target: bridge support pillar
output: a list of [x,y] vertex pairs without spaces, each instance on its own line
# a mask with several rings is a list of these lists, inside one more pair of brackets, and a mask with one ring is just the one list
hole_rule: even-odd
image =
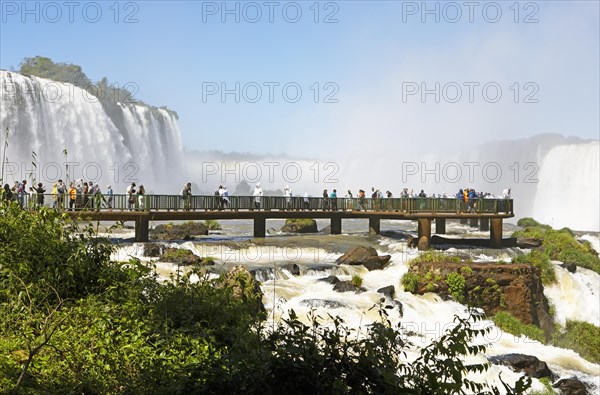
[[266,218],[255,218],[254,221],[254,237],[259,238],[264,238],[266,235]]
[[479,222],[479,227],[481,231],[489,231],[490,227],[490,220],[486,218],[482,218]]
[[469,226],[474,227],[478,227],[479,223],[478,219],[476,218],[473,218],[469,219]]
[[460,224],[465,224],[465,226],[468,222],[469,221],[465,218],[462,218],[459,220]]
[[446,219],[444,218],[437,218],[435,223],[436,225],[435,230],[436,228],[436,234],[445,234],[446,232]]
[[331,234],[341,234],[342,232],[342,218],[340,217],[332,217],[331,220],[330,224]]
[[369,234],[374,235],[379,235],[380,233],[380,219],[378,218],[369,217]]
[[502,234],[503,222],[502,218],[492,218],[490,221],[491,228],[490,229],[490,238],[492,247],[496,248],[500,248],[502,245]]
[[135,224],[135,242],[149,242],[149,220],[146,216],[141,216],[136,219]]
[[419,218],[418,221],[418,250],[425,250],[429,249],[430,244],[431,232],[431,219],[427,218]]

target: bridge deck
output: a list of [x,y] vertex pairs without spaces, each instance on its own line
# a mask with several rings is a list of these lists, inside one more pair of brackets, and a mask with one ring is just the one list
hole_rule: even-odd
[[461,199],[423,198],[369,199],[345,198],[271,197],[233,196],[225,200],[217,196],[140,195],[85,196],[77,195],[73,200],[67,195],[45,195],[42,203],[36,195],[23,197],[22,205],[33,208],[40,205],[55,207],[66,211],[73,220],[110,221],[136,221],[136,240],[142,242],[149,241],[149,221],[219,220],[248,219],[254,220],[254,237],[265,237],[266,219],[308,218],[315,219],[331,219],[331,234],[340,234],[342,230],[342,219],[369,219],[369,233],[379,234],[381,219],[418,220],[419,249],[428,249],[431,233],[431,221],[436,220],[436,233],[445,233],[445,220],[450,219],[469,221],[472,226],[477,226],[479,220],[481,230],[490,230],[491,245],[499,247],[502,243],[502,219],[513,217],[513,201],[509,199],[473,199],[468,202]]

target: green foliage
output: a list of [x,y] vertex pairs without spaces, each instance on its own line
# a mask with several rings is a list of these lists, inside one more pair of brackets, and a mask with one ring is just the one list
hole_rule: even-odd
[[551,263],[550,259],[547,254],[540,250],[533,250],[528,254],[522,255],[515,257],[512,261],[513,263],[528,264],[532,265],[540,270],[542,283],[545,285],[551,284],[556,282],[556,275],[553,264]]
[[19,73],[28,76],[35,76],[49,79],[60,82],[70,83],[83,88],[90,86],[91,82],[82,70],[80,66],[66,63],[55,63],[49,58],[38,56],[31,58],[24,58],[23,62],[20,65]]
[[[51,59],[46,57],[37,56],[32,58],[25,58],[20,65],[19,73],[28,76],[35,76],[60,82],[69,83],[79,87],[87,91],[90,95],[95,96],[112,117],[112,113],[111,108],[116,107],[120,103],[134,103],[138,105],[146,106],[151,112],[157,113],[158,109],[143,102],[134,97],[136,88],[134,84],[124,84],[121,88],[116,84],[111,84],[105,76],[95,84],[89,79],[80,66],[67,63],[54,63]],[[177,113],[163,106],[161,108],[177,118]]]
[[447,254],[436,251],[427,251],[420,254],[415,258],[409,262],[409,264],[424,263],[467,263],[471,260],[460,258],[462,257]]
[[460,268],[460,271],[463,276],[469,276],[473,274],[473,270],[468,266],[464,266]]
[[[532,256],[535,251],[541,252],[545,259],[574,263],[578,266],[592,270],[600,274],[600,259],[597,252],[593,250],[592,245],[588,242],[579,242],[570,229],[566,228],[559,230],[554,230],[545,224],[541,226],[532,226],[513,233],[512,237],[517,237],[534,238],[542,240],[542,245],[540,249],[532,251]],[[531,259],[543,269],[546,263],[541,261],[543,259],[539,256]]]
[[523,324],[519,319],[515,317],[507,311],[498,311],[492,318],[492,319],[496,326],[504,331],[517,336],[524,335],[531,339],[536,340],[542,343],[545,343],[545,338],[543,330],[536,326]]
[[521,227],[542,227],[547,229],[551,229],[552,228],[548,225],[542,224],[530,217],[523,217],[518,220],[517,225]]
[[[288,318],[270,327],[256,308],[256,284],[246,272],[231,272],[215,283],[204,277],[193,283],[190,276],[202,274],[195,269],[175,280],[160,283],[154,270],[135,258],[126,263],[110,262],[111,245],[105,240],[96,238],[88,227],[82,235],[66,216],[42,209],[35,214],[0,202],[0,315],[0,392],[41,393],[164,394],[209,393],[330,393],[334,394],[371,393],[448,394],[468,390],[478,393],[499,394],[499,390],[469,380],[466,374],[483,372],[488,364],[466,365],[465,356],[485,351],[485,346],[470,344],[488,329],[478,330],[470,326],[481,317],[456,318],[456,326],[425,349],[413,349],[419,355],[413,363],[406,362],[405,350],[413,345],[405,342],[401,331],[392,327],[382,305],[377,306],[381,319],[358,336],[337,317],[328,316],[333,325],[326,325],[321,317],[311,315],[311,325],[304,325],[291,310]],[[508,393],[524,393],[531,382],[520,380]]]
[[361,287],[363,283],[363,278],[356,274],[354,276],[353,274],[351,281],[354,286],[358,288],[360,288]]
[[572,349],[578,353],[584,358],[596,364],[600,363],[600,328],[588,322],[566,320],[566,326],[555,331],[554,337],[552,340],[552,344],[559,347]]
[[418,288],[418,276],[415,272],[411,271],[407,271],[402,277],[401,280],[401,284],[405,291],[408,292],[412,293],[416,293]]
[[453,272],[448,274],[445,280],[448,286],[449,292],[456,301],[462,303],[466,297],[464,296],[465,290],[465,278],[460,274]]
[[221,230],[221,227],[219,223],[215,220],[210,220],[210,219],[204,221],[204,225],[210,230]]

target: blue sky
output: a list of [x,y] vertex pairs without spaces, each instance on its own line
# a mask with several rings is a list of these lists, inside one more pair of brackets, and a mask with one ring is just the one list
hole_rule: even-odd
[[[93,81],[104,77],[121,86],[132,82],[140,89],[134,96],[156,106],[165,105],[178,112],[185,149],[236,151],[258,153],[287,153],[297,156],[328,156],[334,151],[394,152],[433,145],[448,148],[464,144],[525,137],[541,133],[556,133],[599,139],[599,55],[599,1],[503,2],[477,2],[472,10],[463,2],[407,2],[397,1],[277,2],[123,1],[73,2],[72,20],[65,2],[1,1],[0,29],[0,68],[17,67],[23,58],[37,55],[80,65]],[[239,104],[233,95],[208,94],[211,88],[235,90],[239,83]],[[293,102],[298,87],[303,95]],[[273,9],[273,22],[269,22],[269,11]],[[269,99],[269,87],[273,89],[272,103]],[[434,93],[422,95],[424,88]],[[257,86],[263,94],[257,98]]]

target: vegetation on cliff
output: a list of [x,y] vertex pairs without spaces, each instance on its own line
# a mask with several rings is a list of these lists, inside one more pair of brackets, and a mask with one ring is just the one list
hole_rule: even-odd
[[519,238],[534,238],[542,241],[542,245],[537,249],[533,250],[530,254],[515,258],[515,262],[522,263],[530,262],[538,267],[542,270],[542,276],[546,283],[555,282],[555,277],[552,265],[550,261],[555,260],[567,263],[574,263],[578,266],[592,270],[600,274],[600,259],[597,252],[593,249],[590,243],[586,241],[578,241],[575,237],[574,232],[567,228],[556,230],[547,225],[541,224],[531,218],[523,218],[518,221],[518,226],[524,226],[524,229],[514,232],[512,237]]
[[[147,107],[152,111],[157,111],[156,107],[147,104],[134,97],[138,89],[135,83],[130,82],[119,85],[110,83],[106,77],[95,83],[91,81],[83,71],[81,66],[67,63],[55,63],[50,58],[39,56],[28,58],[24,58],[20,66],[19,73],[26,76],[34,76],[48,79],[59,82],[69,83],[83,89],[93,96],[99,99],[100,103],[105,107],[119,103],[127,103],[141,105]],[[176,112],[162,106],[161,108],[177,118],[178,116]]]
[[[339,318],[333,317],[333,325],[325,325],[320,317],[313,315],[308,325],[301,322],[292,310],[282,323],[266,322],[259,288],[245,268],[240,267],[215,282],[201,277],[200,281],[191,281],[192,275],[203,275],[192,268],[188,274],[164,283],[158,282],[154,270],[134,258],[125,264],[109,260],[113,247],[107,240],[96,237],[91,226],[82,233],[65,215],[45,208],[35,212],[22,210],[17,204],[0,205],[0,392],[29,394],[46,393],[160,394],[209,393],[327,393],[336,394],[359,393],[457,393],[464,389],[477,393],[499,394],[499,390],[466,379],[467,373],[484,371],[489,364],[466,365],[464,356],[484,351],[486,346],[472,345],[471,341],[488,330],[472,328],[471,322],[482,317],[456,318],[455,326],[443,336],[418,352],[418,358],[409,364],[401,357],[409,345],[398,329],[392,327],[382,306],[378,307],[382,319],[359,337]],[[508,393],[524,393],[531,381],[522,378]]]
[[[552,307],[543,295],[543,286],[529,283],[534,282],[540,283],[540,279],[547,281],[551,278],[555,281],[554,272],[549,273],[547,267],[541,267],[531,261],[544,259],[547,264],[551,265],[550,258],[541,251],[533,250],[528,260],[517,260],[516,265],[496,264],[474,264],[459,257],[436,252],[426,252],[409,262],[410,270],[400,279],[405,291],[413,293],[435,292],[444,297],[449,297],[466,305],[483,308],[498,328],[517,336],[526,336],[531,339],[576,351],[584,358],[595,363],[600,363],[600,328],[587,322],[567,320],[565,327],[554,324]],[[532,264],[540,273],[536,279],[536,275],[528,265],[517,265],[517,263]]]

